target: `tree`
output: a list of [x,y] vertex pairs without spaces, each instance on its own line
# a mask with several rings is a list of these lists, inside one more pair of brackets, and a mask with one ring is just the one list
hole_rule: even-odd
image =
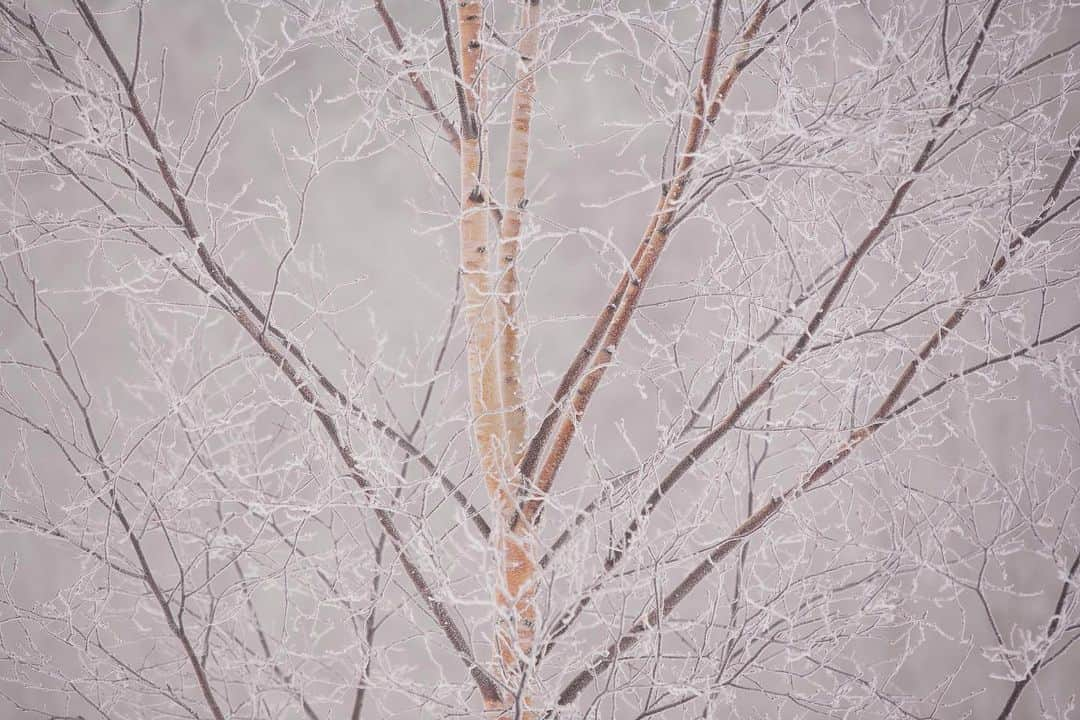
[[1,1],[3,202],[0,389],[5,484],[0,491],[0,696],[16,717],[364,718],[421,717],[1067,717],[1073,709],[1080,619],[1078,252],[1080,45],[1076,9],[1052,0],[592,2],[234,0],[189,2]]

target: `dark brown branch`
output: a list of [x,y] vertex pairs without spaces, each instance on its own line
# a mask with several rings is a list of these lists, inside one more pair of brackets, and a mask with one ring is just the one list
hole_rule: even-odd
[[[421,463],[424,468],[439,480],[444,489],[460,506],[482,536],[486,539],[490,533],[490,528],[480,512],[472,505],[454,482],[438,470],[437,465],[411,442],[385,422],[364,412],[355,403],[351,403],[320,368],[304,354],[301,348],[286,336],[284,332],[269,320],[268,316],[240,286],[223,269],[219,268],[232,296],[240,301],[262,327],[262,332],[269,332],[286,347],[287,352],[316,377],[321,387],[335,397],[342,406],[358,414],[360,418],[374,427]],[[0,126],[35,143],[61,168],[112,214],[119,216],[113,205],[60,157],[49,143],[50,138],[16,127],[0,119]],[[232,314],[235,310],[155,246],[143,235],[133,228],[128,228],[128,232],[156,255],[162,258],[184,279],[208,297],[214,304]],[[120,168],[134,183],[137,190],[149,200],[172,222],[188,234],[186,221],[142,182],[132,170],[111,157],[105,157]],[[64,76],[63,70],[31,16],[29,20],[23,21],[12,15],[12,19],[34,30],[36,40],[41,44],[57,75]]]
[[[670,225],[691,179],[700,152],[718,115],[741,71],[736,60],[713,90],[712,85],[717,53],[719,3],[715,3],[698,85],[694,92],[694,111],[680,156],[677,171],[649,222],[636,254],[638,258],[629,274],[622,294],[599,343],[602,347],[595,351],[567,403],[559,415],[548,450],[536,475],[527,488],[534,495],[524,502],[522,514],[527,521],[536,522],[544,506],[544,501],[565,458],[577,428],[625,332],[642,293],[666,246],[671,234]],[[756,37],[769,7],[769,0],[763,0],[749,20],[739,39],[744,47]],[[746,53],[744,48],[736,58]],[[606,308],[598,320],[606,315]]]
[[[232,297],[235,284],[210,254],[199,233],[185,196],[180,190],[156,133],[143,111],[141,103],[110,43],[104,35],[93,13],[84,0],[73,0],[86,24],[107,57],[123,87],[127,88],[133,114],[154,153],[162,178],[171,194],[189,240],[195,244],[197,253],[207,272],[219,287]],[[474,659],[470,646],[444,603],[436,597],[430,585],[406,550],[407,544],[397,528],[389,511],[375,506],[372,510],[397,551],[403,568],[448,640],[465,664],[485,699],[500,697],[496,683]],[[359,471],[359,463],[340,432],[334,419],[325,408],[303,376],[281,350],[277,349],[258,323],[240,307],[234,307],[231,312],[236,320],[294,387],[317,418],[348,469],[348,475],[366,495],[374,489],[370,483]]]
[[[795,311],[814,295],[823,286],[822,282],[840,265],[841,259],[818,274],[812,287],[799,295],[784,312],[776,316],[767,328],[763,331],[732,360],[729,366],[710,386],[702,400],[691,411],[691,416],[679,432],[678,439],[686,438],[712,402],[723,383],[733,369],[737,367],[777,331],[785,321],[791,318]],[[598,510],[601,502],[608,494],[602,493],[575,515],[574,519],[558,536],[540,562],[541,567],[547,567],[557,552],[563,548],[572,538],[574,533]],[[640,474],[639,470],[631,470],[616,477],[612,482],[614,487],[619,487]]]
[[[190,638],[157,580],[145,553],[141,542],[122,507],[116,491],[116,481],[104,457],[104,449],[99,440],[88,410],[89,402],[81,397],[65,372],[60,356],[53,347],[39,319],[37,310],[39,303],[35,282],[31,279],[34,307],[32,317],[27,315],[21,307],[16,307],[16,311],[37,336],[66,392],[73,400],[93,451],[94,462],[101,471],[106,489],[99,495],[100,501],[119,521],[138,562],[141,578],[154,597],[162,613],[170,632],[180,644],[194,673],[202,694],[215,720],[226,720],[212,688],[205,666],[196,653]],[[81,477],[87,476],[65,452],[67,460]],[[59,444],[59,438],[46,428],[41,431]],[[65,354],[70,357],[74,357],[69,346]]]
[[459,109],[460,121],[463,134],[468,138],[476,138],[479,130],[474,115],[470,112],[460,62],[454,37],[453,25],[446,0],[439,0],[441,19],[444,31],[444,43],[447,50],[455,85],[455,92]]
[[[599,350],[631,283],[641,281],[636,270],[657,227],[660,214],[664,210],[671,185],[665,182],[665,190],[652,216],[650,226],[635,250],[628,267],[613,290],[608,300],[598,314],[589,333],[562,376],[540,425],[527,444],[520,468],[522,474],[528,482],[533,479],[540,461],[573,390],[581,382],[586,369]],[[767,38],[762,47],[734,65],[715,91],[713,102],[704,114],[706,135],[717,117],[722,103],[738,75],[744,70],[794,22],[789,20]],[[809,0],[801,12],[809,10],[817,0]],[[699,89],[707,88],[711,83],[711,71],[708,79]],[[744,32],[743,41],[757,33]],[[769,8],[764,4],[755,15],[759,23],[761,8]],[[676,201],[671,209],[673,213],[679,208]],[[690,157],[696,156],[696,151]]]
[[[410,81],[421,100],[432,115],[440,124],[448,140],[456,152],[461,152],[460,138],[454,125],[438,107],[433,96],[412,62],[403,57],[402,61]],[[405,52],[404,42],[396,23],[385,6],[384,0],[375,0],[374,6],[382,21],[395,47],[400,54]]]
[[[739,419],[772,388],[783,371],[795,363],[807,349],[811,340],[823,323],[862,260],[886,230],[898,212],[903,201],[938,147],[940,138],[937,134],[954,114],[959,95],[954,91],[945,113],[934,123],[935,134],[927,141],[904,182],[896,189],[885,211],[848,258],[811,320],[793,345],[758,384],[738,401],[726,417],[712,430],[701,438],[690,451],[673,467],[649,496],[636,517],[630,523],[612,554],[615,563],[621,560],[639,531],[643,522],[654,510],[663,498],[692,467],[721,439],[735,426]],[[982,30],[968,57],[966,69],[958,84],[961,88],[966,81],[988,29],[1000,5],[1000,0],[995,0],[984,19]]]
[[889,413],[883,420],[889,421],[915,407],[931,396],[936,394],[955,381],[976,373],[1001,363],[1027,356],[1034,350],[1046,344],[1055,342],[1075,332],[1080,329],[1080,323],[1076,323],[1059,332],[1045,338],[1040,339],[1020,349],[985,360],[961,370],[950,374],[945,378]]
[[[1045,634],[1048,640],[1053,640],[1059,626],[1064,605],[1074,586],[1077,572],[1080,567],[1080,553],[1078,553],[1073,562],[1064,580]],[[999,715],[997,720],[1008,720],[1016,704],[1025,688],[1034,678],[1036,674],[1043,666],[1043,659],[1035,662],[1022,679],[1016,681]]]
[[[927,359],[948,334],[949,323],[954,327],[971,303],[970,296],[947,321],[925,341],[918,355],[900,375],[894,386],[866,425],[852,432],[847,440],[831,458],[820,464],[795,485],[765,504],[713,548],[705,560],[695,567],[658,606],[642,617],[608,649],[598,656],[565,687],[559,698],[560,706],[572,702],[600,674],[613,664],[619,655],[635,645],[649,628],[655,627],[664,618],[734,550],[748,537],[763,527],[784,507],[810,489],[842,462],[862,443],[884,426],[895,403],[914,378],[914,368]],[[1049,194],[1039,215],[1009,244],[1009,252],[1002,255],[980,286],[997,279],[1011,254],[1036,231],[1044,226],[1056,199],[1074,170],[1080,154],[1080,140],[1071,152]],[[990,10],[992,17],[996,4]]]

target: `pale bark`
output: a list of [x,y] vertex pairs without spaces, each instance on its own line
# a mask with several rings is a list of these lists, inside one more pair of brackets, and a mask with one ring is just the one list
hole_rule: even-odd
[[[495,589],[495,607],[498,615],[495,631],[495,674],[508,686],[514,681],[520,651],[525,653],[530,644],[534,614],[531,591],[535,565],[525,536],[514,537],[507,531],[506,520],[512,515],[515,499],[509,489],[514,470],[505,423],[505,404],[500,369],[501,348],[497,342],[497,328],[501,315],[493,288],[483,164],[485,159],[484,136],[478,115],[483,94],[483,4],[475,0],[457,3],[462,88],[464,92],[460,188],[461,200],[460,240],[462,269],[465,292],[465,316],[468,328],[467,353],[469,395],[474,438],[491,504],[495,511],[493,544],[498,578]],[[484,700],[487,711],[501,712],[507,704],[506,698]],[[523,634],[529,643],[522,647],[518,638]]]
[[[505,209],[501,223],[498,262],[499,334],[497,351],[502,392],[501,403],[507,450],[513,475],[509,482],[515,497],[521,494],[521,475],[518,469],[524,449],[526,415],[521,383],[520,334],[520,292],[517,265],[521,244],[522,215],[527,202],[526,183],[531,125],[536,88],[535,67],[539,44],[539,23],[541,8],[539,0],[523,0],[519,7],[519,28],[522,33],[517,49],[516,80],[512,101],[505,180]],[[500,594],[496,607],[504,615],[498,631],[497,644],[498,661],[505,680],[512,686],[522,683],[519,666],[531,657],[537,616],[537,545],[528,524],[511,521],[500,535],[502,542],[499,552],[503,560]],[[526,707],[520,717],[531,718],[535,714],[528,710],[530,697],[520,692],[518,702]],[[515,518],[517,508],[507,508]]]
[[467,326],[467,354],[470,407],[473,420],[473,431],[488,492],[497,508],[505,505],[505,466],[498,366],[495,353],[495,325],[496,311],[491,284],[488,220],[486,214],[482,164],[484,155],[478,108],[482,91],[482,3],[473,1],[457,4],[460,39],[461,79],[464,95],[462,143],[460,166],[461,215],[459,224],[462,277],[464,289],[464,315]]
[[498,286],[502,323],[499,350],[500,371],[502,376],[503,402],[508,444],[515,467],[520,462],[523,449],[526,420],[520,379],[519,316],[520,294],[517,265],[521,242],[522,215],[526,204],[526,174],[529,156],[530,133],[536,87],[534,72],[539,43],[539,21],[541,9],[539,0],[523,0],[520,7],[520,27],[522,34],[518,47],[517,78],[512,100],[511,120],[506,172],[506,206],[501,225],[498,262],[499,274]]

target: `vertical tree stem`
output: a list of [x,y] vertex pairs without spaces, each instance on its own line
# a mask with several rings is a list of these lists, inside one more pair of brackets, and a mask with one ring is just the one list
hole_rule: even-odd
[[[519,283],[516,265],[521,245],[522,214],[526,204],[526,176],[530,147],[530,132],[536,89],[534,70],[539,47],[540,0],[520,0],[518,25],[522,33],[517,47],[516,80],[512,101],[505,180],[505,211],[501,222],[498,260],[499,335],[497,352],[506,448],[510,462],[512,497],[520,497],[522,482],[518,467],[524,451],[526,415],[521,385]],[[531,528],[510,520],[511,526],[501,533],[502,585],[498,592],[497,609],[501,616],[497,638],[498,663],[510,685],[525,682],[518,667],[524,659],[531,657],[537,616],[536,599],[537,543],[531,539]],[[525,706],[521,718],[533,718],[527,693],[518,693]],[[516,507],[507,509],[516,517]]]

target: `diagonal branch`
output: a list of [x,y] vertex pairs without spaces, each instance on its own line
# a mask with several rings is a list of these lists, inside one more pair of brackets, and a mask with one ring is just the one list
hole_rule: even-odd
[[[940,131],[954,115],[960,94],[955,89],[945,112],[934,124],[935,134],[927,141],[904,182],[898,186],[884,212],[847,259],[804,331],[792,346],[756,386],[736,402],[729,414],[714,428],[703,436],[694,446],[667,474],[650,494],[634,519],[630,523],[610,557],[614,564],[621,560],[639,531],[643,522],[655,509],[663,498],[694,465],[735,426],[739,419],[773,387],[784,370],[795,363],[807,350],[811,340],[821,326],[855,272],[859,264],[889,226],[898,213],[903,201],[939,146],[941,138]],[[962,89],[970,73],[989,27],[1002,1],[995,0],[984,19],[980,34],[968,56],[965,72],[958,82],[958,88]]]
[[735,57],[730,68],[708,100],[719,40],[719,18],[721,3],[714,2],[700,80],[694,94],[695,113],[691,120],[677,170],[661,203],[661,211],[653,216],[629,281],[600,343],[600,347],[569,401],[569,406],[562,413],[549,450],[535,480],[534,496],[525,502],[522,514],[527,521],[535,522],[556,475],[568,452],[577,427],[625,332],[641,295],[670,237],[670,226],[688,184],[701,147],[742,69],[742,63],[748,55],[747,45],[757,34],[768,10],[769,0],[763,0],[741,36],[742,47]]
[[[417,94],[427,109],[440,124],[447,139],[456,152],[460,153],[461,149],[460,137],[454,125],[438,107],[432,94],[420,75],[411,61],[403,57],[402,62],[406,70],[407,75]],[[375,0],[374,7],[385,27],[395,47],[399,53],[405,53],[405,47],[403,39],[396,23],[385,6],[384,0]]]
[[[187,202],[168,163],[156,132],[147,117],[132,82],[85,0],[73,0],[87,27],[104,52],[131,104],[131,111],[154,154],[162,178],[171,195],[185,235],[195,245],[198,256],[207,272],[222,291],[232,298],[235,284],[209,252],[199,232]],[[359,463],[331,414],[316,395],[304,375],[272,341],[245,308],[229,303],[229,312],[294,387],[316,417],[347,467],[349,476],[366,495],[373,491],[373,486],[359,471]],[[396,526],[390,511],[376,506],[373,510],[378,521],[390,539],[408,576],[450,643],[467,667],[484,698],[498,697],[498,689],[490,676],[475,660],[468,642],[444,603],[436,597],[435,592],[407,551],[407,543]]]
[[[676,439],[683,440],[695,429],[695,424],[702,418],[729,374],[757,349],[778,331],[781,326],[793,316],[797,309],[810,299],[825,286],[825,281],[839,266],[843,257],[818,274],[814,279],[813,284],[792,301],[782,313],[776,315],[770,325],[744,347],[731,361],[729,365],[710,386],[702,400],[691,411],[691,416],[683,426]],[[612,482],[611,490],[605,490],[575,515],[574,519],[557,537],[540,561],[541,567],[547,567],[556,554],[571,540],[574,534],[599,509],[600,504],[611,491],[623,485],[639,475],[641,470],[631,470],[616,477]]]
[[[1078,553],[1073,562],[1064,580],[1052,614],[1045,633],[1046,638],[1052,641],[1060,623],[1065,603],[1068,597],[1075,589],[1077,571],[1080,567],[1080,553]],[[997,720],[1007,720],[1010,716],[1023,691],[1043,666],[1044,660],[1039,660],[1033,664],[1022,679],[1016,681],[999,715]]]
[[[214,691],[204,661],[200,659],[182,620],[177,614],[161,586],[148,559],[141,540],[122,507],[116,488],[116,479],[105,458],[105,454],[89,412],[89,401],[81,397],[63,368],[62,355],[73,358],[72,350],[68,346],[61,355],[54,348],[41,324],[38,312],[39,298],[35,282],[31,280],[33,291],[33,311],[31,317],[20,307],[16,306],[15,310],[24,322],[35,334],[49,358],[56,375],[77,408],[78,416],[90,442],[94,462],[101,471],[105,488],[98,500],[118,521],[137,559],[139,570],[138,576],[152,593],[170,632],[179,643],[194,674],[202,695],[215,720],[226,720]],[[86,474],[61,447],[61,451],[78,475],[86,478]],[[60,438],[47,428],[41,428],[42,432],[60,447]]]
[[[601,341],[633,276],[633,269],[641,259],[646,242],[655,229],[655,219],[662,210],[667,189],[666,183],[642,240],[635,250],[628,267],[613,290],[604,306],[598,314],[591,329],[561,378],[551,401],[536,432],[531,437],[520,464],[520,472],[527,478],[532,478],[553,431],[567,397],[579,381],[586,367],[601,345]],[[817,0],[807,0],[794,18],[787,21],[765,39],[760,48],[751,53],[734,67],[740,72],[744,70],[814,5]]]
[[[490,534],[490,529],[481,512],[471,504],[456,483],[439,470],[436,464],[408,438],[377,417],[372,416],[350,400],[304,352],[301,348],[270,320],[262,309],[228,274],[223,272],[222,276],[227,283],[229,294],[243,304],[265,332],[271,333],[285,348],[287,352],[317,379],[318,384],[338,401],[342,408],[348,409],[377,430],[417,461],[434,477],[438,478],[446,493],[455,500],[484,539]],[[0,126],[32,143],[43,151],[50,159],[114,216],[120,216],[113,204],[57,153],[50,137],[14,126],[0,118]],[[183,279],[203,294],[217,307],[231,314],[235,311],[226,301],[188,272],[134,227],[128,226],[123,229],[164,261]],[[137,191],[151,201],[172,223],[184,230],[184,221],[175,210],[153,192],[130,168],[104,153],[92,153],[116,165],[134,184]],[[56,75],[62,78],[66,77],[57,58],[31,16],[29,20],[23,21],[12,15],[12,19],[34,29],[36,39],[42,47]],[[4,12],[10,14],[10,10],[3,8]]]
[[1022,348],[979,362],[961,370],[950,374],[942,380],[890,412],[883,420],[889,421],[913,408],[958,380],[996,365],[1030,355],[1032,351],[1046,344],[1055,342],[1075,332],[1080,330],[1080,323],[1076,323],[1052,335],[1037,340]]
[[[868,423],[853,432],[833,456],[816,467],[799,482],[760,507],[724,539],[652,610],[638,619],[619,639],[591,661],[588,666],[572,679],[559,696],[559,705],[571,703],[601,673],[611,666],[621,654],[638,643],[645,633],[673,611],[689,593],[716,569],[720,563],[751,535],[762,528],[784,508],[811,488],[842,462],[861,444],[887,423],[893,406],[914,378],[914,370],[931,355],[971,306],[975,293],[971,293],[957,309],[923,344],[915,359],[907,366]],[[997,279],[1011,255],[1035,232],[1042,227],[1065,183],[1071,175],[1080,156],[1080,141],[1078,141],[1064,165],[1038,217],[1020,232],[978,286],[981,290]]]

